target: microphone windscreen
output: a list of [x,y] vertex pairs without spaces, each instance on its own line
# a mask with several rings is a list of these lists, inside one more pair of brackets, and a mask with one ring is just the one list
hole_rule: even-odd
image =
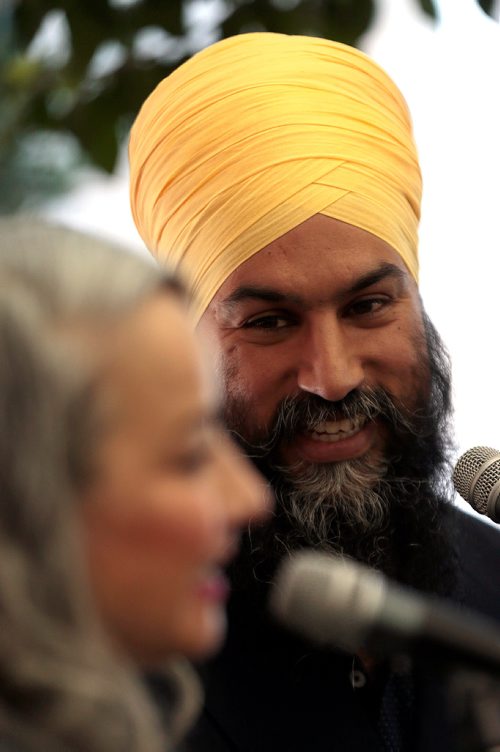
[[491,493],[495,486],[500,480],[500,452],[496,449],[482,446],[478,446],[467,451],[459,458],[453,473],[453,480],[454,486],[459,495],[473,507],[479,514],[489,515],[492,508],[489,504]]

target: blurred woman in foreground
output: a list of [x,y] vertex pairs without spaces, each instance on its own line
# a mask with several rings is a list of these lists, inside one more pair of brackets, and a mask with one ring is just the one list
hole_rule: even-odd
[[[217,649],[224,635],[227,586],[222,570],[235,552],[241,526],[264,515],[268,504],[259,479],[222,434],[217,425],[215,398],[186,315],[184,294],[179,283],[147,261],[110,248],[78,233],[34,220],[3,219],[0,223],[0,742],[1,751],[166,752],[191,719],[196,691],[192,680],[173,658],[177,653],[199,658]],[[168,664],[170,702],[160,715],[146,692],[139,674]]]

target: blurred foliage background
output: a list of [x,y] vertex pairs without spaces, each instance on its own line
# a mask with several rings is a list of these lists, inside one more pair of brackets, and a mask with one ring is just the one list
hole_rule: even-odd
[[[58,0],[0,0],[0,213],[30,209],[70,188],[82,166],[91,165],[110,173],[114,170],[121,145],[142,102],[158,82],[189,55],[220,38],[248,31],[265,30],[321,36],[356,45],[372,23],[377,9],[376,0]],[[413,0],[431,17],[436,16],[432,0]],[[493,0],[480,0],[484,12],[491,13]]]

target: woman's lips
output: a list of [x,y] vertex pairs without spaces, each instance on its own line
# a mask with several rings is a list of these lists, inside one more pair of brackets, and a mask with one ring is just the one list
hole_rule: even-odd
[[198,594],[205,600],[215,602],[224,602],[228,599],[230,591],[229,581],[222,571],[217,571],[207,575],[202,579],[197,588]]

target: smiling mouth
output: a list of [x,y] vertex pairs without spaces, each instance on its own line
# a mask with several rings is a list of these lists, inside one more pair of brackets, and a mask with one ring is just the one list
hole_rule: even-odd
[[358,416],[353,419],[345,419],[334,421],[324,421],[316,425],[313,430],[307,431],[306,435],[313,440],[325,443],[335,443],[351,437],[361,430],[366,425],[367,421],[366,416]]

